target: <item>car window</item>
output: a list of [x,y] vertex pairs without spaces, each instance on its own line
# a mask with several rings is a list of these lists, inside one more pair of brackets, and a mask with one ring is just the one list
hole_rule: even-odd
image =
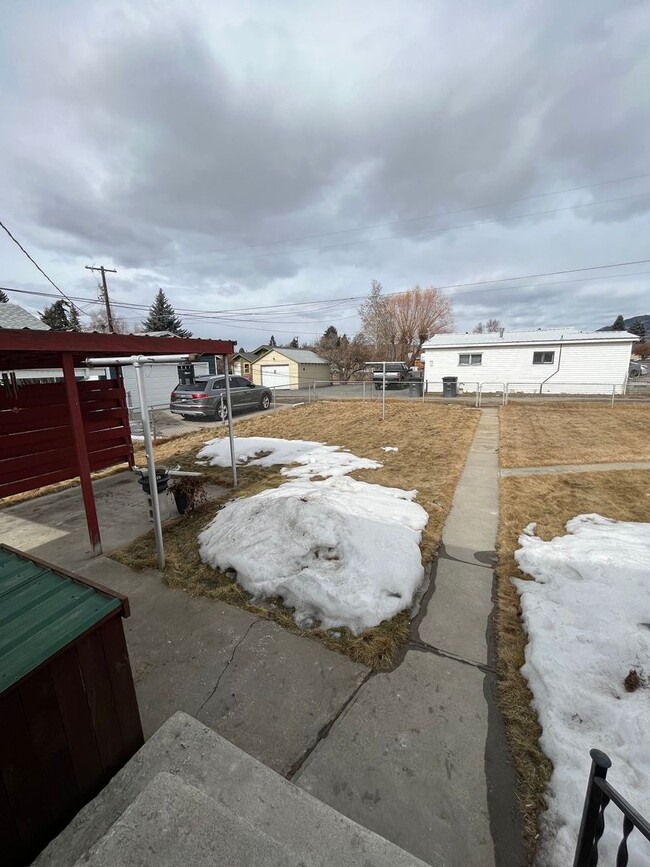
[[246,388],[250,386],[250,381],[243,377],[233,377],[234,380],[233,387]]
[[212,389],[215,390],[220,390],[224,389],[225,385],[225,382],[223,378],[214,381],[212,385]]

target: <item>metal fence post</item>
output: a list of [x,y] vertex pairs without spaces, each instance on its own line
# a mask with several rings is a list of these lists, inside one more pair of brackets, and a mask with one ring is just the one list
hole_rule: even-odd
[[612,393],[611,404],[612,409],[614,406],[616,391],[616,386],[615,384],[612,388]]
[[272,388],[273,398],[273,408],[275,411],[276,407],[276,388],[274,387]]
[[476,405],[479,409],[481,406],[481,384],[477,382],[477,396]]
[[600,778],[604,780],[611,765],[611,761],[607,755],[599,750],[593,749],[589,751],[592,761],[586,794],[573,867],[589,867],[598,861],[591,856],[597,855],[597,846],[604,829],[604,818],[601,813],[601,809],[604,799],[604,795],[599,786],[594,784],[595,778]]

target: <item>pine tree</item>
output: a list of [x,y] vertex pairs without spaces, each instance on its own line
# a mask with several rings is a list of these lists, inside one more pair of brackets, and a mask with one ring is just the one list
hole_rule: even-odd
[[69,330],[76,332],[81,332],[82,328],[78,310],[75,306],[71,304],[70,307],[70,312],[68,317],[69,325]]
[[646,331],[643,322],[640,320],[635,321],[628,329],[627,327],[627,331],[638,336],[641,341],[645,340]]
[[289,348],[299,348],[299,337],[295,336],[297,337],[292,338],[292,339],[289,344]]
[[62,300],[57,300],[46,308],[40,316],[41,320],[53,330],[58,331],[70,331],[70,324],[66,310],[66,302]]
[[624,319],[622,315],[618,315],[615,320],[612,326],[611,325],[611,330],[616,331],[626,331],[625,323]]
[[0,303],[7,303],[9,302],[9,298],[6,293],[2,290],[0,288]]
[[192,337],[191,333],[183,327],[181,320],[176,315],[174,309],[162,289],[159,289],[154,301],[149,311],[147,318],[142,322],[143,332],[169,331],[179,337]]
[[277,345],[274,335],[271,335],[269,342],[269,346],[272,347],[276,347]]

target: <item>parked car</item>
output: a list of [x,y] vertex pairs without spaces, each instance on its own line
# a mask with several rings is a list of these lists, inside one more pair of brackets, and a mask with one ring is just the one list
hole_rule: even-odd
[[[387,362],[385,366],[385,374],[386,388],[394,387],[399,388],[404,388],[408,387],[409,382],[422,379],[422,372],[408,367],[407,365],[401,362]],[[376,389],[379,390],[383,388],[384,376],[384,366],[378,364],[373,367],[373,381]]]
[[629,377],[634,378],[641,376],[647,375],[650,369],[647,365],[641,363],[636,361],[630,361],[629,368]]
[[[178,384],[173,390],[170,400],[170,411],[188,420],[204,418],[214,420],[227,418],[225,377],[221,375],[198,379],[192,384]],[[268,388],[256,385],[243,377],[230,375],[230,390],[233,413],[241,409],[254,409],[267,410],[271,406],[272,394]]]

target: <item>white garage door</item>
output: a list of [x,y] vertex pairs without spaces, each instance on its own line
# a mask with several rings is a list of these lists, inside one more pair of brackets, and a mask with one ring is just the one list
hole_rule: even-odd
[[269,387],[282,388],[288,388],[291,386],[289,370],[289,365],[261,365],[262,385]]

